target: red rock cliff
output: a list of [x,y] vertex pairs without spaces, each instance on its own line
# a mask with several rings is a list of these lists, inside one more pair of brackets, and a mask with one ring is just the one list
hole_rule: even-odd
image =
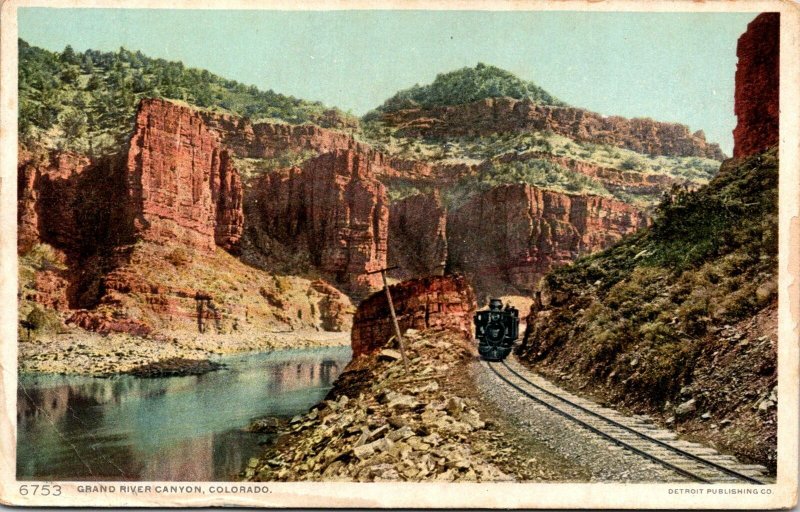
[[746,31],[739,39],[737,47],[738,62],[735,78],[735,113],[739,121],[734,131],[734,157],[739,158],[758,153],[778,143],[779,113],[779,60],[780,38],[780,13],[762,13],[749,24]]
[[612,145],[647,154],[675,156],[698,156],[721,160],[724,156],[717,144],[707,142],[701,130],[692,134],[686,125],[660,122],[644,118],[629,119],[617,116],[605,116],[579,108],[538,105],[528,100],[518,100],[510,98],[489,98],[464,105],[440,107],[428,109],[411,109],[385,114],[382,119],[386,123],[399,127],[402,134],[410,136],[433,137],[485,136],[498,132],[512,132],[549,130],[576,140]]
[[528,292],[534,289],[541,277],[552,268],[570,263],[578,256],[608,247],[625,235],[647,224],[646,215],[626,203],[596,196],[572,195],[542,190],[530,185],[500,185],[476,196],[448,215],[448,258],[452,268],[467,273],[475,286],[485,292],[508,291],[509,284],[518,290]]
[[158,243],[179,242],[197,249],[211,251],[218,244],[227,249],[234,249],[242,233],[243,222],[241,181],[226,149],[222,147],[217,134],[208,129],[201,115],[192,109],[163,100],[147,99],[140,104],[127,161],[128,213],[133,218],[137,230],[144,239]]
[[443,274],[447,255],[446,226],[446,210],[442,203],[439,193],[435,192],[428,194],[417,194],[392,203],[389,210],[388,262],[390,266],[399,265],[400,269],[392,276],[417,277]]
[[388,201],[385,187],[374,177],[378,170],[368,156],[352,150],[344,150],[324,154],[308,161],[300,168],[286,169],[264,176],[256,186],[262,227],[268,235],[311,253],[312,262],[322,270],[333,274],[338,282],[357,294],[378,288],[381,284],[380,274],[366,275],[366,272],[386,267],[388,224]]
[[[474,295],[464,276],[447,276],[433,276],[405,281],[390,287],[393,301],[401,333],[410,328],[421,330],[426,328],[443,327],[463,332],[470,339],[472,331],[472,316],[476,307]],[[351,335],[351,342],[354,358],[382,348],[394,334],[392,322],[384,290],[371,295],[360,303],[354,317]]]

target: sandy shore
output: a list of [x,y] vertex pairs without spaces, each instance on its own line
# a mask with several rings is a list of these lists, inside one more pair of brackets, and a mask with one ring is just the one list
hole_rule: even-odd
[[185,359],[206,360],[215,356],[246,352],[257,352],[284,349],[350,345],[350,333],[317,331],[269,332],[227,334],[175,332],[169,334],[158,340],[122,334],[101,335],[96,333],[75,329],[63,333],[40,335],[30,340],[23,338],[18,342],[18,368],[20,372],[41,372],[66,374],[107,375],[128,372],[153,362],[180,358]]

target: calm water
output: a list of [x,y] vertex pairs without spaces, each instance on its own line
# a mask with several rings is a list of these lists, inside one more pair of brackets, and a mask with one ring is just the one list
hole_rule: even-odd
[[288,416],[303,412],[322,399],[351,356],[350,347],[277,351],[272,353],[222,358],[227,368],[199,376],[144,379],[127,376],[103,379],[87,377],[26,374],[19,378],[17,417],[18,422],[17,475],[19,479],[80,480],[232,480],[243,469],[249,458],[261,452],[259,443],[269,439],[264,435],[242,432],[251,420],[267,415]]

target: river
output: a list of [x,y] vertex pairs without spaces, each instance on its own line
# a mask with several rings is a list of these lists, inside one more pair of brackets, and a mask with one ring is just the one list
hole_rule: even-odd
[[130,376],[103,378],[22,373],[19,378],[17,417],[18,424],[17,479],[56,480],[233,481],[250,459],[262,451],[260,444],[269,441],[269,436],[242,431],[252,420],[266,415],[287,417],[303,412],[322,399],[351,357],[350,347],[344,346],[232,356],[218,359],[225,365],[224,369],[198,376],[143,379]]

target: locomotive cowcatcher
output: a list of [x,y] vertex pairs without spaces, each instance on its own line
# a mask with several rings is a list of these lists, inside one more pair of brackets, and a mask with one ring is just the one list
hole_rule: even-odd
[[475,313],[474,320],[476,331],[476,337],[479,341],[478,348],[480,356],[484,359],[490,361],[500,361],[504,359],[510,354],[514,341],[518,338],[519,322],[519,311],[508,303],[504,310],[501,299],[490,299],[489,311],[479,311]]

